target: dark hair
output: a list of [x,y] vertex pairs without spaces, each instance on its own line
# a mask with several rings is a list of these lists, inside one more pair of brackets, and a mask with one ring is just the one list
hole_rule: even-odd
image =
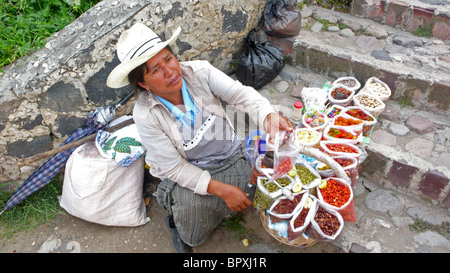
[[[135,91],[135,95],[137,98],[141,91],[147,91],[137,83],[145,81],[144,80],[145,62],[137,67],[128,74],[128,79]],[[170,46],[168,44],[165,48],[168,49],[173,55],[173,52]]]

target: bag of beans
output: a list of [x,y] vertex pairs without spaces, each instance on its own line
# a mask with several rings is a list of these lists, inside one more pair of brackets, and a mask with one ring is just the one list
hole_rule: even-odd
[[334,104],[346,107],[348,106],[352,106],[353,104],[353,100],[352,100],[355,93],[355,91],[341,84],[336,84],[331,87],[328,93],[328,99],[332,105],[333,104]]
[[319,199],[336,211],[341,215],[344,221],[349,222],[356,222],[356,216],[355,212],[353,196],[353,192],[351,186],[342,179],[335,177],[330,177],[323,180],[325,181],[317,187],[317,195]]
[[371,114],[375,118],[379,116],[384,110],[385,109],[385,105],[383,101],[376,96],[376,95],[368,93],[359,93],[353,97],[354,105],[364,109]]
[[288,226],[287,233],[287,237],[290,241],[295,239],[304,233],[309,224],[310,224],[311,218],[315,210],[314,210],[318,199],[313,196],[308,196],[304,203],[299,205],[300,206],[296,211],[289,221]]
[[288,197],[292,194],[291,189],[295,182],[293,178],[286,175],[276,180],[272,180],[271,178],[263,177],[257,177],[257,186],[253,203],[255,208],[260,208],[265,209],[271,206],[276,200],[284,195]]
[[299,159],[301,160],[296,160],[295,164],[295,168],[296,174],[295,172],[294,180],[296,183],[298,182],[302,184],[302,188],[305,189],[311,189],[316,187],[320,182],[321,178],[320,176],[310,164],[306,164],[303,160]]
[[283,196],[279,198],[273,203],[268,211],[268,214],[272,223],[275,223],[288,220],[297,212],[297,210],[301,208],[305,202],[306,198],[308,198],[309,194],[307,190],[304,190],[294,194],[290,197],[285,197]]
[[318,241],[328,242],[333,241],[337,239],[341,233],[344,225],[344,221],[342,217],[339,213],[328,206],[322,201],[318,200],[315,204],[314,208],[311,208],[313,211],[311,216],[310,223],[307,228],[305,233],[311,238]]
[[368,93],[374,95],[384,102],[389,99],[391,95],[391,91],[388,85],[379,79],[375,77],[371,77],[366,81],[365,86],[361,89],[360,93]]
[[360,82],[355,78],[353,77],[340,77],[333,82],[334,85],[340,84],[346,87],[351,90],[355,91],[356,94],[356,92],[361,86]]

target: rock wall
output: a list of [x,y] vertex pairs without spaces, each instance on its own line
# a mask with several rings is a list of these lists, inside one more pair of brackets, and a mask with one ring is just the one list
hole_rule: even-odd
[[[28,56],[24,57],[3,69],[5,73],[0,74],[0,183],[3,189],[11,189],[22,183],[43,160],[19,168],[18,163],[21,159],[49,150],[60,145],[74,130],[85,125],[87,114],[99,107],[114,104],[131,91],[130,87],[115,89],[108,88],[105,83],[109,73],[119,62],[115,52],[116,44],[121,33],[136,22],[144,22],[164,39],[169,38],[178,25],[182,27],[182,32],[172,49],[181,61],[200,59],[207,60],[220,69],[226,72],[232,70],[230,65],[242,47],[242,39],[250,29],[257,26],[265,6],[266,0],[229,0],[225,1],[213,0],[208,1],[192,0],[154,0],[150,1],[136,0],[126,1],[104,0],[82,15],[77,20],[49,38],[45,47]],[[130,113],[132,102],[120,114]]]

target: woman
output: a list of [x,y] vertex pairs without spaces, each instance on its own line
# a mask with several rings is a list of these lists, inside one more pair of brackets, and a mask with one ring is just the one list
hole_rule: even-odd
[[219,101],[222,100],[248,113],[255,123],[273,135],[279,130],[293,130],[293,125],[288,119],[277,114],[268,101],[252,88],[245,86],[231,78],[205,61],[178,62],[168,46],[175,41],[180,32],[179,27],[169,40],[162,42],[154,32],[142,24],[138,23],[121,35],[117,47],[117,52],[121,63],[110,74],[107,81],[108,87],[119,88],[131,83],[138,92],[138,96],[133,112],[133,117],[143,144],[147,148],[146,162],[150,167],[151,174],[162,179],[157,191],[158,202],[168,210],[169,214],[166,223],[172,231],[174,246],[178,252],[190,251],[191,247],[200,245],[205,241],[212,230],[218,226],[223,219],[252,205],[249,195],[251,191],[248,185],[251,169],[242,151],[242,144],[235,133],[231,123]]

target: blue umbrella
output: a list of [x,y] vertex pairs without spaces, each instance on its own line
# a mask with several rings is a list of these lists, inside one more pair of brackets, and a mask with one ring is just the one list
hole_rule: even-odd
[[[0,214],[12,208],[29,196],[49,183],[55,176],[61,172],[70,156],[77,146],[71,148],[54,155],[48,159],[28,177],[26,181],[17,189],[7,202]],[[65,140],[61,146],[85,137],[105,128],[112,119],[114,118],[116,110],[126,103],[134,94],[134,92],[130,92],[127,96],[122,99],[118,104],[107,107],[102,107],[88,114],[86,126],[78,129],[74,132]]]

